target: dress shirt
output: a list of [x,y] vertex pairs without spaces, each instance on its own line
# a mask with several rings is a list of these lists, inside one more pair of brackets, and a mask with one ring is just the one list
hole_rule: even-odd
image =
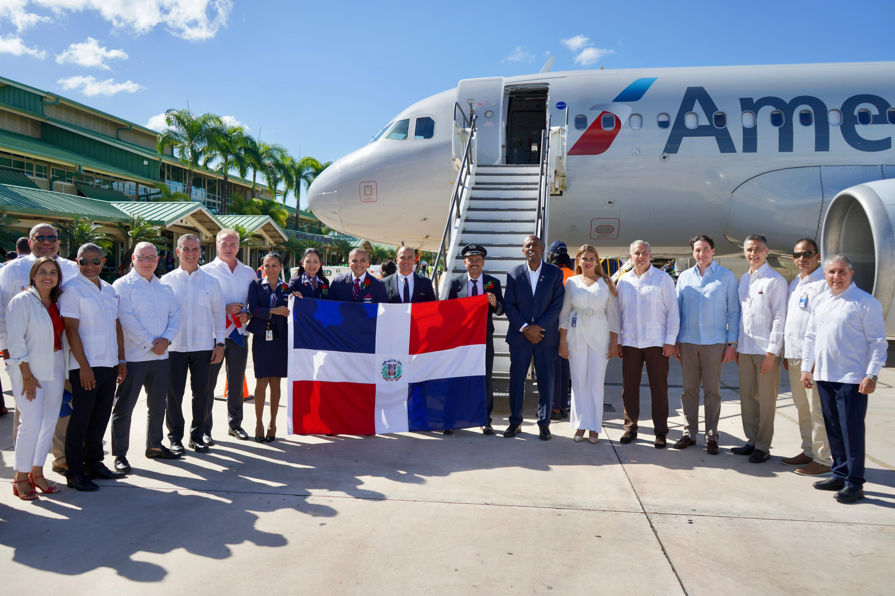
[[[29,286],[29,276],[31,268],[38,257],[31,254],[12,261],[6,266],[0,269],[0,350],[7,350],[6,339],[6,326],[5,313],[12,297]],[[57,256],[57,262],[59,263],[62,274],[62,285],[67,284],[69,280],[76,278],[81,273],[75,262]]]
[[[118,318],[118,296],[114,287],[101,279],[99,287],[81,274],[67,284],[58,301],[61,317],[79,320],[78,334],[82,344],[85,356],[91,368],[96,367],[116,367],[119,361],[116,322]],[[81,366],[72,354],[68,362],[68,370],[79,370]]]
[[539,277],[543,266],[543,261],[541,261],[538,266],[537,270],[532,271],[528,265],[525,265],[528,267],[527,271],[530,279],[532,290],[532,295],[536,294],[536,289],[538,282]]
[[753,273],[747,272],[742,275],[739,282],[738,295],[741,307],[741,313],[738,352],[743,354],[760,355],[771,353],[779,356],[783,346],[788,288],[785,279],[766,263]]
[[154,276],[148,281],[134,269],[125,276],[115,281],[113,285],[119,296],[119,318],[124,334],[125,357],[128,362],[138,362],[168,359],[167,349],[161,357],[150,350],[156,338],[166,338],[171,344],[179,332],[181,314],[175,296],[170,287],[162,283]]
[[[48,310],[43,304],[37,290],[30,287],[26,291],[18,293],[10,303],[9,338],[8,347],[10,358],[5,361],[8,374],[18,383],[22,383],[21,362],[28,362],[32,374],[39,381],[53,381],[55,376],[54,364],[55,340],[55,330],[51,316]],[[68,349],[67,341],[63,332],[62,337],[64,356]]]
[[828,291],[820,294],[810,315],[802,353],[802,371],[809,371],[814,367],[813,379],[819,381],[858,384],[867,376],[877,375],[886,362],[888,345],[881,305],[878,300],[852,283],[847,289],[837,296]]
[[468,282],[467,283],[467,296],[473,296],[473,288],[477,287],[477,295],[481,295],[484,293],[483,280],[483,276],[481,273],[478,278],[474,279],[467,273]]
[[412,271],[409,276],[405,276],[398,272],[397,275],[397,288],[398,292],[403,304],[404,294],[404,284],[406,279],[409,284],[409,289],[408,287],[409,295],[412,301],[414,286],[414,277]]
[[225,339],[226,319],[226,307],[220,285],[216,278],[201,269],[188,273],[181,267],[163,276],[161,283],[172,289],[181,315],[180,328],[169,349],[174,352],[191,352],[212,350],[215,343],[223,343]]
[[807,328],[810,311],[818,295],[828,290],[829,286],[825,281],[823,267],[818,267],[814,272],[801,278],[797,276],[789,285],[789,295],[786,319],[784,330],[784,354],[787,359],[801,359],[803,342]]
[[231,271],[229,265],[218,257],[215,260],[201,267],[202,270],[210,274],[219,282],[225,304],[240,303],[244,305],[243,312],[247,312],[247,301],[249,285],[258,278],[254,270],[237,260],[237,266]]
[[622,333],[620,340],[621,345],[642,349],[650,347],[661,347],[666,344],[673,345],[677,340],[680,324],[680,318],[673,280],[667,273],[651,266],[640,277],[633,269],[619,279],[617,286],[620,321]]
[[683,272],[677,281],[677,297],[680,313],[680,331],[677,342],[698,345],[714,345],[737,341],[739,335],[740,305],[737,293],[737,279],[732,272],[714,261],[706,268],[705,275],[700,275],[698,265]]

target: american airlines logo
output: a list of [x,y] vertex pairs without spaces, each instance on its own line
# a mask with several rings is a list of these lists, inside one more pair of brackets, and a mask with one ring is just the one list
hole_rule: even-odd
[[[793,128],[797,109],[804,106],[810,109],[813,119],[815,152],[827,152],[830,147],[830,131],[829,112],[825,103],[817,97],[802,95],[787,101],[779,97],[739,98],[742,113],[751,112],[754,118],[761,110],[768,107],[780,114],[780,125],[775,127],[778,132],[778,152],[793,152]],[[657,78],[642,78],[631,84],[610,103],[594,105],[590,111],[599,111],[599,115],[569,150],[569,155],[599,155],[608,150],[634,110],[627,104],[639,101]],[[850,147],[863,152],[887,151],[893,147],[891,137],[872,139],[862,137],[857,126],[890,125],[888,113],[892,106],[884,98],[869,94],[858,94],[846,99],[840,107],[841,121],[838,127],[843,138]],[[687,87],[663,152],[676,155],[685,137],[714,137],[720,153],[738,153],[727,126],[717,127],[712,123],[701,124],[693,128],[686,127],[686,115],[695,111],[697,104],[705,114],[712,115],[719,111],[715,103],[704,87]],[[743,125],[742,153],[757,153],[759,126],[755,123],[750,127]],[[867,106],[875,107],[876,113],[872,114]],[[864,105],[862,117],[857,109]],[[614,120],[603,120],[608,114]],[[607,128],[606,124],[615,122],[613,127]]]

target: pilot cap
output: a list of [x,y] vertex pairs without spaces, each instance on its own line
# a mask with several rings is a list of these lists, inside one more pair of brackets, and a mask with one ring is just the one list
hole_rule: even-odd
[[560,241],[555,241],[548,247],[548,254],[551,253],[568,254],[567,246],[564,242]]
[[472,243],[465,246],[461,251],[461,255],[465,258],[471,256],[479,255],[483,257],[487,257],[487,250],[482,246]]

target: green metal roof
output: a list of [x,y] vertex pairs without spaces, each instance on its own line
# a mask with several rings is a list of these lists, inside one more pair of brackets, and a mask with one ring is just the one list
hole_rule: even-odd
[[48,191],[12,186],[0,185],[0,208],[4,208],[10,212],[58,217],[71,218],[75,216],[83,216],[93,220],[112,222],[126,222],[128,219],[124,213],[109,202]]
[[268,222],[276,226],[276,223],[267,215],[220,215],[216,218],[226,227],[239,226],[244,228],[249,232],[254,233]]
[[130,201],[131,199],[125,194],[115,190],[97,187],[81,182],[75,182],[75,186],[88,197],[90,198],[112,202],[119,201]]
[[154,225],[162,225],[167,226],[197,211],[204,210],[200,203],[191,201],[173,202],[138,202],[128,201],[126,202],[114,202],[113,206],[131,216],[140,216],[148,222]]
[[39,188],[29,177],[20,171],[0,167],[0,184],[30,188]]

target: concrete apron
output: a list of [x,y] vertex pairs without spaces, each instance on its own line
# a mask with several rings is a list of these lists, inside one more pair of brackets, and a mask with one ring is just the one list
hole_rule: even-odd
[[[144,458],[146,400],[138,403],[132,430],[131,475],[123,481],[102,481],[97,493],[64,492],[33,503],[20,502],[8,489],[0,493],[0,566],[10,593],[38,584],[64,595],[125,589],[128,594],[157,593],[159,582],[196,592],[346,594],[468,593],[474,590],[568,593],[573,589],[650,594],[799,594],[828,591],[830,585],[848,585],[851,594],[885,593],[895,582],[895,449],[888,443],[885,422],[895,419],[895,370],[885,369],[867,414],[867,500],[854,506],[841,505],[778,461],[799,452],[800,438],[784,372],[771,461],[757,465],[728,452],[744,442],[738,404],[736,365],[725,365],[720,456],[708,456],[703,441],[683,451],[653,449],[647,382],[644,374],[639,439],[630,445],[617,444],[623,428],[620,360],[614,359],[607,374],[606,409],[600,444],[574,443],[567,421],[552,423],[553,441],[540,442],[534,421],[535,399],[528,399],[524,435],[508,441],[499,436],[508,421],[507,400],[496,402],[495,436],[483,436],[477,428],[446,437],[437,432],[370,437],[289,437],[268,445],[228,438],[225,403],[215,402],[215,448],[171,463]],[[672,360],[669,391],[672,409],[670,445],[681,435],[680,366]],[[1,477],[12,478],[11,415],[0,419]],[[244,428],[254,433],[253,403],[246,402]],[[278,425],[280,436],[286,429],[285,384]],[[4,390],[12,387],[2,373]]]

